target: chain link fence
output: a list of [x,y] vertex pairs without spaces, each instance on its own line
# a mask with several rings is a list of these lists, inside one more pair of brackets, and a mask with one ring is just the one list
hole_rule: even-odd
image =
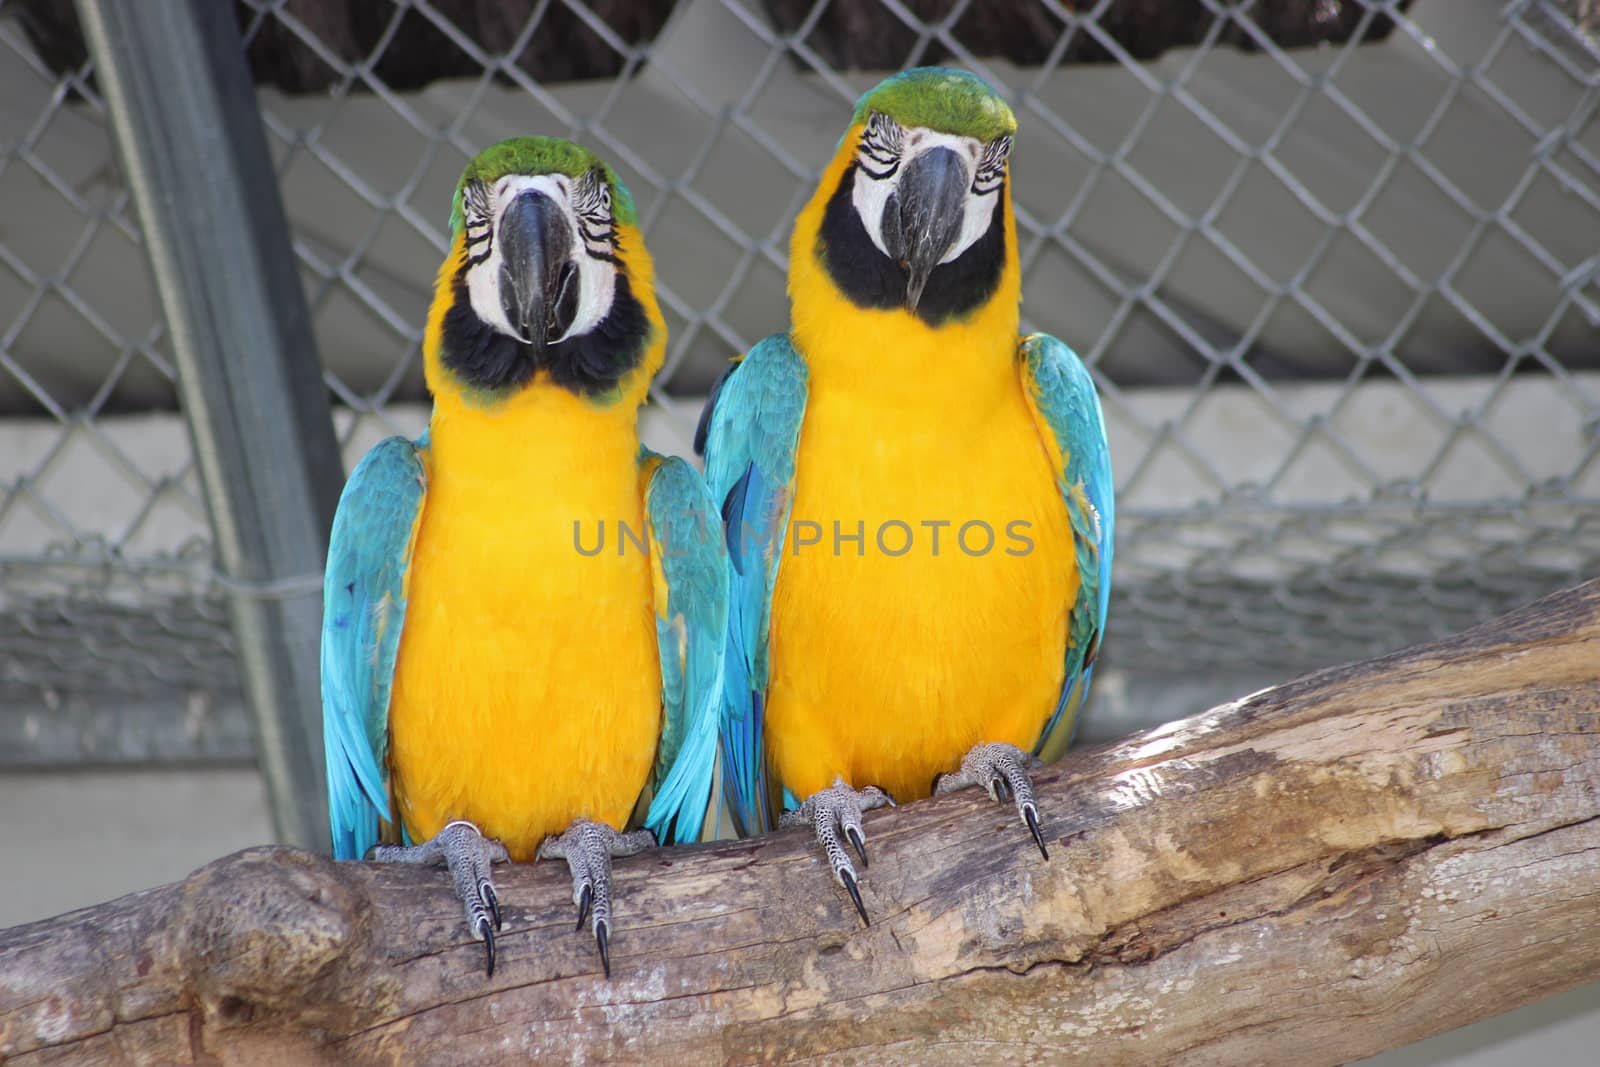
[[[683,453],[707,385],[730,357],[784,324],[788,227],[833,150],[855,97],[889,70],[931,61],[965,65],[1008,93],[1022,124],[1013,163],[1027,326],[1063,337],[1094,367],[1105,402],[1119,484],[1119,543],[1107,663],[1128,673],[1288,672],[1390,649],[1461,627],[1598,571],[1600,529],[1600,6],[1591,1],[1195,0],[872,0],[497,0],[245,0],[236,5],[349,465],[380,436],[422,428],[421,330],[456,176],[479,147],[515,133],[555,133],[588,143],[617,167],[636,196],[672,338],[644,425],[654,446]],[[158,302],[81,34],[64,4],[0,0],[0,710],[0,763],[249,757],[235,659]]]

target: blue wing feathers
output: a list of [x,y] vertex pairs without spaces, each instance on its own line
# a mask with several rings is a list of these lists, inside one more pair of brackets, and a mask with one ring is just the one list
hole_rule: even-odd
[[1077,712],[1086,696],[1107,615],[1112,569],[1115,515],[1113,485],[1108,443],[1098,396],[1089,371],[1068,346],[1048,335],[1036,334],[1023,339],[1019,354],[1030,398],[1049,427],[1065,461],[1059,482],[1074,534],[1076,565],[1079,569],[1079,593],[1069,612],[1069,636],[1061,698],[1039,737],[1034,751],[1060,753],[1076,724]]
[[769,785],[762,747],[765,690],[767,686],[767,631],[773,589],[785,539],[793,493],[795,458],[807,396],[807,370],[787,335],[774,335],[757,344],[720,384],[703,420],[707,484],[713,498],[721,503],[732,568],[727,649],[720,730],[724,789],[739,832],[746,835],[770,829],[775,821],[774,796]]
[[360,858],[378,839],[380,820],[392,822],[384,767],[387,749],[389,700],[404,618],[406,578],[417,520],[424,499],[424,472],[417,445],[397,436],[379,443],[358,463],[342,493],[332,531],[324,584],[324,617],[321,645],[321,681],[330,817],[335,858]]
[[715,775],[727,623],[728,573],[717,509],[699,474],[680,458],[663,459],[651,476],[645,493],[652,552],[657,554],[667,589],[667,604],[656,604],[658,641],[663,689],[663,727],[654,775],[655,789],[645,823],[663,844],[696,841],[701,835]]
[[705,456],[711,415],[716,408],[723,385],[737,368],[738,364],[733,362],[720,374],[711,387],[707,400],[697,424],[693,440],[693,449],[697,455]]
[[749,497],[751,477],[756,473],[752,465],[747,467],[739,479],[727,493],[722,505],[721,512],[724,524],[724,536],[730,561],[737,572],[743,576],[747,569],[744,557],[745,505]]

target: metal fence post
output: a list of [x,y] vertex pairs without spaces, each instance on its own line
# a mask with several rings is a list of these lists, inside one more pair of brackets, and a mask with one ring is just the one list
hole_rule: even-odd
[[281,841],[322,849],[328,848],[318,685],[320,577],[343,472],[328,401],[283,209],[231,3],[208,0],[79,0],[79,8],[135,201],[176,354],[182,400],[196,449],[257,737],[257,749]]

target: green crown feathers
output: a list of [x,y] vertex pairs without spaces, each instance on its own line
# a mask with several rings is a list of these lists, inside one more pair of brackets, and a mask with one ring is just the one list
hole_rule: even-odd
[[870,111],[882,112],[902,126],[926,128],[953,135],[973,137],[986,142],[1003,135],[1015,133],[1017,126],[1015,115],[1003,99],[982,79],[966,71],[939,67],[920,67],[904,71],[885,80],[861,97],[855,108],[853,123],[864,123]]
[[631,195],[616,173],[600,158],[584,147],[559,138],[531,136],[504,140],[485,149],[469,162],[456,186],[452,201],[449,224],[452,236],[459,234],[462,226],[462,192],[468,182],[474,180],[491,183],[508,174],[559,174],[575,179],[593,169],[603,173],[611,189],[613,219],[619,224],[630,225],[636,223],[636,211]]

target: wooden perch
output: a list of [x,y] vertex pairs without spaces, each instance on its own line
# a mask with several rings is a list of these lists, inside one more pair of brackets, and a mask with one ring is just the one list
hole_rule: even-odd
[[0,933],[0,1057],[11,1063],[658,1061],[689,1063],[816,1059],[834,1063],[1082,1061],[1097,1064],[1337,1063],[1376,1053],[1600,977],[1600,582],[1588,583],[1446,641],[1310,676],[1067,760],[1041,776],[1040,804],[1053,857],[1043,862],[1011,810],[974,791],[867,816],[871,864],[861,888],[874,925],[864,930],[804,832],[648,854],[620,862],[612,981],[602,981],[592,937],[575,931],[567,871],[557,863],[499,869],[506,923],[492,981],[441,872],[334,862],[294,850],[261,847],[223,858],[178,883]]

